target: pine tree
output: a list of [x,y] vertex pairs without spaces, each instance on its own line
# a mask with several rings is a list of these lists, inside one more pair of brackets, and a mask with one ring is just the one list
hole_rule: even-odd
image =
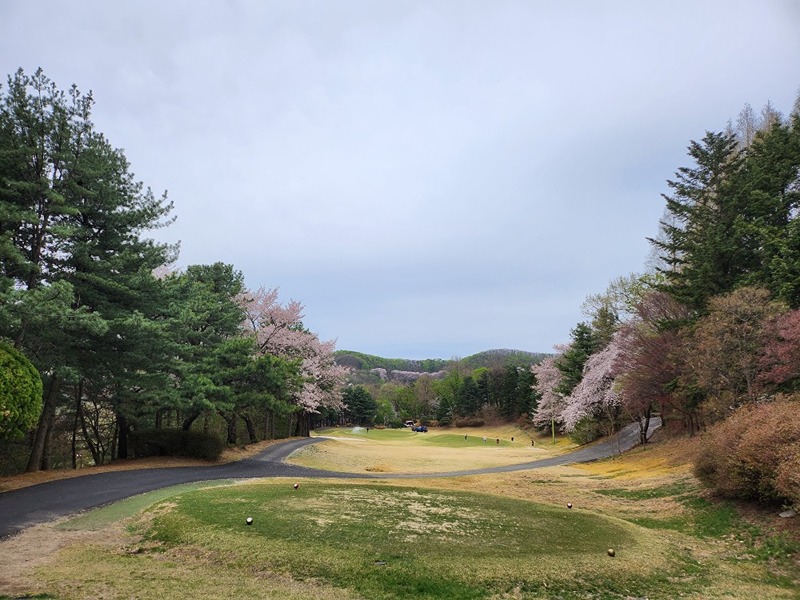
[[579,384],[583,376],[584,367],[588,359],[597,349],[597,342],[591,329],[586,323],[579,323],[571,332],[572,341],[569,346],[557,360],[556,365],[561,373],[561,379],[555,391],[565,397],[570,395],[575,387]]
[[30,77],[21,70],[8,79],[8,87],[0,97],[0,229],[0,293],[14,307],[0,313],[0,335],[13,340],[16,347],[23,348],[45,377],[44,403],[29,463],[30,470],[48,466],[48,444],[52,436],[55,414],[66,393],[80,405],[89,375],[94,390],[101,390],[104,400],[127,386],[123,375],[138,372],[130,362],[131,329],[144,323],[139,317],[149,303],[146,288],[153,283],[150,271],[170,258],[170,248],[140,239],[142,232],[162,225],[171,208],[164,198],[156,198],[135,181],[123,154],[96,131],[90,117],[94,99],[73,86],[66,95],[39,70]]
[[663,287],[680,301],[701,311],[710,297],[731,289],[742,273],[752,266],[752,258],[738,243],[735,226],[740,210],[735,185],[743,162],[735,137],[729,134],[708,132],[701,142],[691,142],[688,153],[695,163],[695,167],[683,167],[678,170],[675,180],[667,183],[673,191],[673,196],[665,196],[669,218],[661,221],[663,238],[650,240],[659,250],[666,282]]

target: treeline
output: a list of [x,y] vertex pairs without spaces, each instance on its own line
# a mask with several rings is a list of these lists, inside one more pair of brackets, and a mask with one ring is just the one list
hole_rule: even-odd
[[412,371],[428,373],[434,373],[442,370],[451,362],[444,359],[424,359],[420,360],[382,357],[348,350],[336,350],[335,355],[337,363],[352,369],[368,371],[372,369],[379,369],[403,371]]
[[[788,401],[797,409],[800,384],[800,98],[788,118],[768,104],[759,116],[748,105],[726,131],[709,133],[689,145],[690,166],[679,168],[670,188],[658,237],[652,239],[654,267],[648,274],[617,278],[604,293],[589,297],[584,307],[588,320],[573,329],[570,342],[534,368],[541,397],[533,422],[542,427],[556,426],[584,441],[615,430],[621,420],[638,420],[643,435],[651,416],[657,412],[668,426],[693,433],[725,420],[741,407]],[[785,424],[780,436],[784,461],[796,461],[800,451],[800,427],[797,418]],[[791,497],[784,487],[782,494],[763,492],[763,497]],[[751,421],[763,413],[755,410],[745,413]],[[734,439],[711,447],[733,447]],[[706,462],[699,474],[713,472]],[[743,476],[744,486],[758,484]]]
[[402,426],[405,421],[410,420],[428,425],[450,426],[469,425],[477,426],[490,421],[517,421],[526,425],[537,404],[538,396],[534,388],[534,375],[529,366],[518,366],[511,364],[489,368],[483,367],[471,370],[462,361],[451,361],[444,377],[436,379],[425,373],[412,384],[388,382],[352,385],[345,391],[344,410],[327,412],[328,423],[350,422],[361,425],[375,424],[396,427]]
[[479,368],[514,367],[528,368],[532,365],[540,362],[549,354],[517,350],[501,349],[494,349],[481,352],[460,359],[461,364],[466,368],[474,370]]
[[[91,123],[92,96],[73,87],[64,93],[39,70],[31,76],[19,70],[0,91],[0,356],[0,441],[5,471],[99,464],[131,454],[131,434],[166,428],[211,432],[229,443],[308,433],[311,417],[323,407],[340,407],[344,370],[333,362],[333,343],[324,343],[302,325],[302,307],[298,302],[279,303],[276,290],[246,290],[241,272],[228,264],[193,265],[179,272],[167,268],[177,260],[177,248],[145,238],[145,233],[171,224],[172,204],[136,180],[122,151],[114,147]],[[40,375],[44,390],[33,394],[11,388],[21,380],[13,373],[29,373],[28,358]]]

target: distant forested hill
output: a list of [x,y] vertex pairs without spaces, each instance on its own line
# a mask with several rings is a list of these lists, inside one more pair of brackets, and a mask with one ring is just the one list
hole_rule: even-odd
[[461,359],[461,362],[467,367],[472,370],[483,367],[490,368],[508,366],[529,367],[540,362],[549,355],[545,353],[537,353],[518,350],[504,349],[494,349],[481,352]]
[[379,368],[389,371],[412,371],[428,373],[433,373],[444,369],[452,361],[441,359],[427,359],[419,360],[395,358],[387,358],[346,350],[337,350],[335,354],[335,359],[338,364],[358,370],[369,370]]
[[[403,374],[403,380],[413,373],[419,374],[426,373],[440,373],[456,362],[466,369],[473,370],[483,367],[489,368],[509,366],[528,367],[541,361],[548,354],[506,349],[495,349],[481,352],[464,358],[444,359],[425,359],[421,360],[394,358],[387,358],[346,350],[335,351],[335,359],[338,364],[349,367],[357,373],[366,374],[375,369],[385,370],[385,375],[392,380],[391,373]],[[356,377],[360,381],[364,377]]]

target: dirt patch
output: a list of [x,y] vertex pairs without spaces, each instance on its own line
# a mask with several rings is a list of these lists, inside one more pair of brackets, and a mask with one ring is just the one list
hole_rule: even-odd
[[64,549],[77,544],[95,544],[119,547],[124,543],[124,538],[128,536],[120,525],[113,525],[105,528],[101,531],[65,531],[57,529],[57,525],[67,519],[62,519],[55,522],[33,526],[14,536],[0,540],[0,595],[14,596],[41,593],[45,591],[35,574],[37,568],[51,564],[57,559],[58,553]]

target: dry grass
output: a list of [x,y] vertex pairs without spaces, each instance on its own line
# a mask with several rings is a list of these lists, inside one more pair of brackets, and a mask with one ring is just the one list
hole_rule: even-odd
[[[297,580],[286,574],[266,571],[254,572],[245,577],[238,571],[221,567],[219,557],[212,552],[193,546],[181,546],[154,553],[148,551],[138,538],[120,529],[115,536],[96,534],[83,540],[68,542],[58,554],[58,560],[50,560],[46,568],[36,569],[34,577],[27,580],[18,579],[16,587],[0,586],[0,594],[35,593],[47,592],[63,600],[83,600],[87,598],[145,598],[152,600],[194,597],[213,598],[305,600],[309,598],[318,598],[322,600],[347,600],[355,597],[350,592],[311,580]],[[144,552],[151,560],[135,560]]]
[[[339,472],[404,473],[420,474],[467,470],[524,463],[562,454],[574,448],[575,444],[561,437],[554,446],[549,439],[538,436],[531,437],[528,433],[513,425],[497,427],[475,428],[431,429],[427,434],[410,434],[406,437],[396,437],[399,432],[384,433],[377,429],[363,435],[349,434],[350,430],[328,430],[321,435],[332,438],[323,442],[302,448],[291,456],[290,462],[302,466]],[[535,447],[531,444],[532,438],[536,443]]]
[[598,476],[621,480],[653,479],[662,476],[668,478],[676,476],[682,477],[690,474],[693,461],[699,450],[698,438],[663,438],[655,442],[658,448],[657,452],[650,451],[653,445],[646,447],[638,447],[626,453],[621,457],[617,456],[606,460],[576,465],[580,470]]
[[[115,598],[120,589],[137,590],[139,597],[168,598],[195,595],[246,598],[353,598],[353,593],[314,581],[297,581],[284,574],[258,572],[242,578],[220,566],[220,558],[191,545],[171,549],[162,554],[148,553],[153,559],[134,567],[129,558],[143,550],[143,542],[117,525],[98,531],[62,531],[49,524],[31,528],[16,537],[0,541],[0,596],[53,592],[60,598]],[[587,511],[626,521],[681,519],[691,510],[674,495],[637,496],[638,492],[676,486],[696,496],[702,491],[691,472],[690,461],[697,449],[694,440],[664,440],[614,458],[587,464],[479,476],[371,481],[400,490],[418,487],[477,492],[563,506],[570,501],[575,511]],[[670,547],[675,556],[696,566],[704,579],[704,593],[693,598],[796,598],[800,585],[800,565],[754,560],[751,545],[739,534],[704,538],[689,535],[688,531],[662,529],[638,530],[657,539],[659,548]],[[475,467],[485,461],[512,461],[521,455],[525,462],[563,449],[538,443],[537,457],[526,441],[519,446],[475,447],[476,454],[446,447],[401,445],[397,442],[375,443],[342,438],[311,446],[324,449],[320,462],[359,466],[357,470],[393,473],[413,464],[415,468],[442,471]],[[790,536],[800,537],[800,519],[779,519],[775,513],[750,509],[743,516],[766,531],[782,529]],[[650,558],[645,552],[636,558],[642,566],[659,563],[665,555],[660,551]],[[170,461],[159,461],[157,465],[136,461],[139,465],[112,465],[105,469],[175,465]],[[773,586],[774,576],[796,582],[795,588]],[[413,506],[414,499],[410,489],[397,497]],[[487,432],[487,437],[501,437],[500,431]],[[364,483],[357,480],[341,480],[337,483]],[[248,456],[264,446],[240,453]],[[481,435],[481,429],[466,435]]]

